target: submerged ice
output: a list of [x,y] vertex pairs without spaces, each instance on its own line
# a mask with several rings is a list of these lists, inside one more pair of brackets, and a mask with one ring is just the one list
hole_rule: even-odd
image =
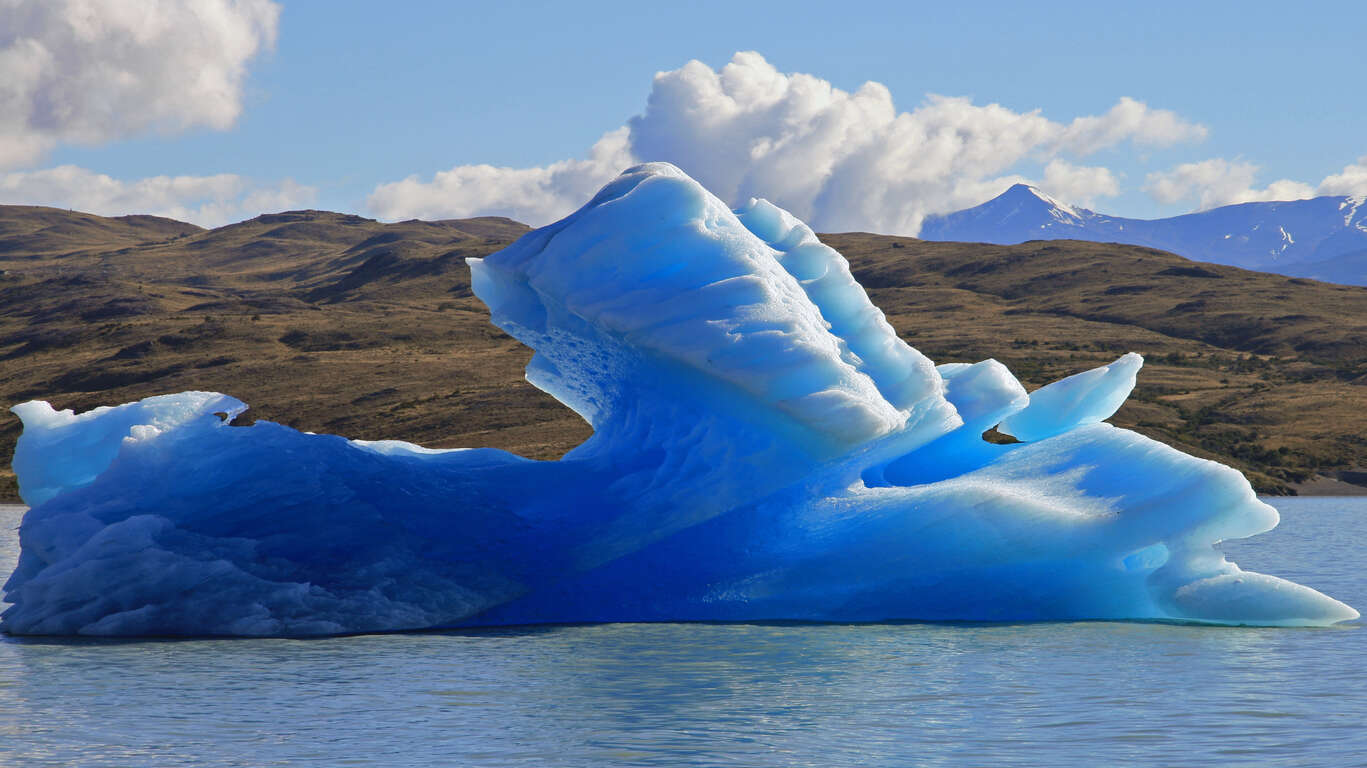
[[[558,461],[540,463],[493,449],[435,451],[396,441],[365,442],[299,432],[270,422],[230,426],[247,405],[223,394],[190,392],[76,414],[33,401],[14,408],[25,424],[14,463],[29,511],[21,524],[21,559],[7,585],[3,629],[18,634],[303,635],[475,625],[597,621],[794,619],[819,621],[1125,619],[1319,626],[1356,618],[1354,609],[1304,586],[1237,568],[1215,545],[1271,529],[1278,519],[1238,472],[1104,423],[1128,396],[1143,360],[1135,354],[1029,392],[997,361],[937,366],[900,340],[852,276],[844,259],[787,212],[758,199],[733,212],[672,165],[651,164],[628,169],[577,212],[470,266],[475,292],[489,307],[494,323],[536,350],[526,376],[593,424],[594,436]],[[982,440],[993,426],[1021,442],[1003,446]]]

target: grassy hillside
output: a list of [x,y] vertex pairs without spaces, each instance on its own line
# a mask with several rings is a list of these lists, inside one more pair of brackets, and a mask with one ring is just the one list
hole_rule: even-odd
[[[491,445],[539,458],[554,458],[587,436],[588,429],[575,415],[521,379],[529,351],[490,325],[484,307],[471,293],[464,258],[492,253],[527,230],[522,224],[496,218],[384,224],[354,216],[314,211],[274,214],[211,231],[155,217],[104,218],[45,208],[0,206],[0,404],[37,398],[77,410],[190,388],[223,391],[251,403],[250,416],[359,438],[399,438],[437,447]],[[1031,387],[1109,361],[1127,349],[1149,358],[1134,397],[1113,420],[1169,443],[1240,466],[1262,491],[1285,492],[1319,475],[1363,483],[1367,454],[1361,405],[1367,377],[1367,291],[1189,262],[1170,254],[1129,246],[1058,242],[999,247],[845,233],[825,238],[849,257],[856,274],[904,338],[940,362],[996,358],[1006,363]],[[6,412],[0,422],[0,463],[7,468],[20,423]],[[0,496],[13,493],[13,475],[0,475]]]

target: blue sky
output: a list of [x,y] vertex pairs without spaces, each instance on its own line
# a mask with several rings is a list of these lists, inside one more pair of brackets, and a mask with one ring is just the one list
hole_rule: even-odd
[[[1056,160],[1053,194],[1112,213],[1149,218],[1242,199],[1357,191],[1359,159],[1367,155],[1367,102],[1360,95],[1367,13],[1361,3],[1320,3],[1294,9],[1279,3],[1153,3],[1125,10],[1095,3],[974,3],[971,7],[902,3],[396,3],[383,9],[362,2],[210,0],[223,8],[216,18],[189,11],[170,26],[180,40],[199,38],[199,50],[148,40],[149,57],[115,65],[148,82],[142,92],[116,92],[77,131],[37,117],[0,129],[0,167],[0,202],[35,202],[123,214],[130,205],[212,223],[255,215],[276,202],[395,217],[511,213],[526,219],[558,215],[619,160],[694,158],[684,168],[724,196],[761,194],[828,225],[907,230],[923,215],[979,202],[1014,179],[1043,183],[1047,164]],[[696,105],[675,99],[591,167],[575,167],[570,181],[528,176],[433,176],[476,163],[527,169],[587,158],[598,139],[646,111],[655,72],[678,70],[693,58],[717,72],[739,51],[754,51],[783,78],[802,72],[852,94],[868,80],[885,85],[897,113],[915,112],[931,94],[967,98],[976,111],[921,120],[941,132],[949,121],[995,149],[994,118],[981,110],[994,103],[1016,116],[1037,113],[1056,127],[1001,152],[1005,168],[950,160],[940,176],[910,186],[900,180],[922,172],[916,140],[895,137],[893,123],[862,130],[863,154],[892,145],[897,161],[868,160],[862,171],[841,155],[839,195],[824,187],[794,192],[777,168],[816,164],[850,150],[853,140],[795,149],[743,178],[709,166],[704,154],[718,143],[744,144],[781,139],[795,128],[759,107],[722,132],[670,135]],[[43,0],[42,18],[0,32],[0,76],[36,58],[20,43],[30,37],[55,52],[52,77],[33,76],[32,103],[54,90],[73,100],[100,98],[74,90],[77,74],[101,64],[101,45],[56,41],[68,0]],[[1132,132],[1077,152],[1044,135],[1081,117],[1106,115],[1125,96],[1151,111]],[[228,118],[189,98],[168,106],[163,98],[183,78],[207,71],[236,72],[236,113]],[[137,28],[124,6],[103,23],[116,43],[120,24]],[[41,143],[41,151],[4,151],[4,141]],[[827,119],[852,120],[837,102],[821,108]],[[222,32],[235,13],[254,20],[231,34]],[[176,188],[138,181],[163,176],[186,180]],[[377,188],[411,177],[414,183],[377,197]],[[1009,133],[1029,121],[1016,117],[997,127]],[[19,15],[39,0],[8,0]],[[871,208],[852,187],[881,197]],[[1178,122],[1167,132],[1160,112]]]

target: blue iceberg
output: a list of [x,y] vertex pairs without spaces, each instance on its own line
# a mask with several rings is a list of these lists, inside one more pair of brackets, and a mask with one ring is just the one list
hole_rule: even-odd
[[[1131,391],[1143,359],[1133,354],[1030,393],[997,361],[937,366],[900,339],[851,275],[847,262],[789,213],[759,199],[733,211],[672,165],[648,164],[626,170],[579,211],[482,260],[470,260],[474,288],[499,326],[536,350],[526,377],[589,421],[595,434],[559,461],[534,461],[493,449],[432,450],[397,441],[368,442],[302,432],[270,422],[231,426],[247,405],[223,394],[189,392],[76,414],[33,401],[13,408],[25,424],[14,462],[28,510],[20,529],[21,557],[7,584],[3,628],[10,633],[60,635],[312,635],[461,626],[603,621],[1163,620],[1222,624],[1325,625],[1358,617],[1356,610],[1309,588],[1241,569],[1224,559],[1217,542],[1270,530],[1279,520],[1238,472],[1104,423]],[[981,436],[995,425],[1021,442],[992,445]]]

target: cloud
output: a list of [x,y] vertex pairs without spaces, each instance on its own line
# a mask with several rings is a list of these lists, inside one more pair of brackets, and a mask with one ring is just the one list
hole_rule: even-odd
[[1341,195],[1367,197],[1367,154],[1357,159],[1356,163],[1347,165],[1340,173],[1331,175],[1322,180],[1317,190],[1318,194],[1325,195]]
[[[590,193],[631,162],[663,160],[675,163],[725,200],[737,205],[752,195],[769,198],[824,231],[858,230],[915,234],[925,216],[977,204],[1022,179],[1018,166],[1084,156],[1127,142],[1153,147],[1202,139],[1206,130],[1173,114],[1125,97],[1104,114],[1057,122],[1036,111],[1017,112],[997,104],[978,105],[965,98],[930,95],[911,112],[898,112],[886,86],[869,81],[851,94],[813,75],[781,73],[756,52],[741,52],[719,71],[697,61],[656,75],[644,112],[599,141],[586,160],[566,160],[543,168],[456,167],[426,181],[416,178],[379,186],[369,200],[371,210],[382,218],[467,216],[497,212],[534,224],[548,223],[585,201]],[[1054,163],[1053,179],[1086,197],[1114,195],[1115,177],[1105,168],[1084,168]]]
[[1045,166],[1042,187],[1051,195],[1065,201],[1091,207],[1098,198],[1114,197],[1120,194],[1119,180],[1113,172],[1104,167],[1076,166],[1059,159],[1054,159]]
[[248,61],[275,41],[280,7],[269,0],[160,0],[156,2],[123,2],[119,0],[0,0],[0,137],[0,169],[22,167],[39,161],[59,143],[96,144],[153,131],[170,134],[199,126],[222,130],[232,126],[242,110],[242,91]]
[[585,203],[607,181],[634,162],[627,146],[626,127],[605,134],[590,150],[588,159],[560,161],[549,166],[517,169],[480,165],[461,166],[437,174],[427,183],[413,176],[403,180],[379,185],[369,197],[368,207],[378,217],[388,219],[424,218],[434,219],[480,215],[500,215],[523,221],[547,222],[563,217]]
[[1319,195],[1350,195],[1367,196],[1367,155],[1337,173],[1327,176],[1318,185],[1287,179],[1277,180],[1261,188],[1254,186],[1259,169],[1254,163],[1214,158],[1199,162],[1179,165],[1170,170],[1148,174],[1144,189],[1158,202],[1169,204],[1196,199],[1201,210],[1226,205],[1249,202],[1307,199]]
[[1204,140],[1208,132],[1204,126],[1187,122],[1173,111],[1149,108],[1144,103],[1123,96],[1118,103],[1104,115],[1076,118],[1066,129],[1059,143],[1076,154],[1087,155],[1131,139],[1138,145],[1159,147]]
[[304,207],[312,203],[317,190],[288,179],[269,185],[258,184],[234,174],[207,176],[161,176],[125,181],[75,166],[66,165],[42,170],[0,173],[0,200],[8,204],[44,205],[67,208],[109,216],[136,213],[152,214],[212,227],[252,217],[264,211],[276,211]]

